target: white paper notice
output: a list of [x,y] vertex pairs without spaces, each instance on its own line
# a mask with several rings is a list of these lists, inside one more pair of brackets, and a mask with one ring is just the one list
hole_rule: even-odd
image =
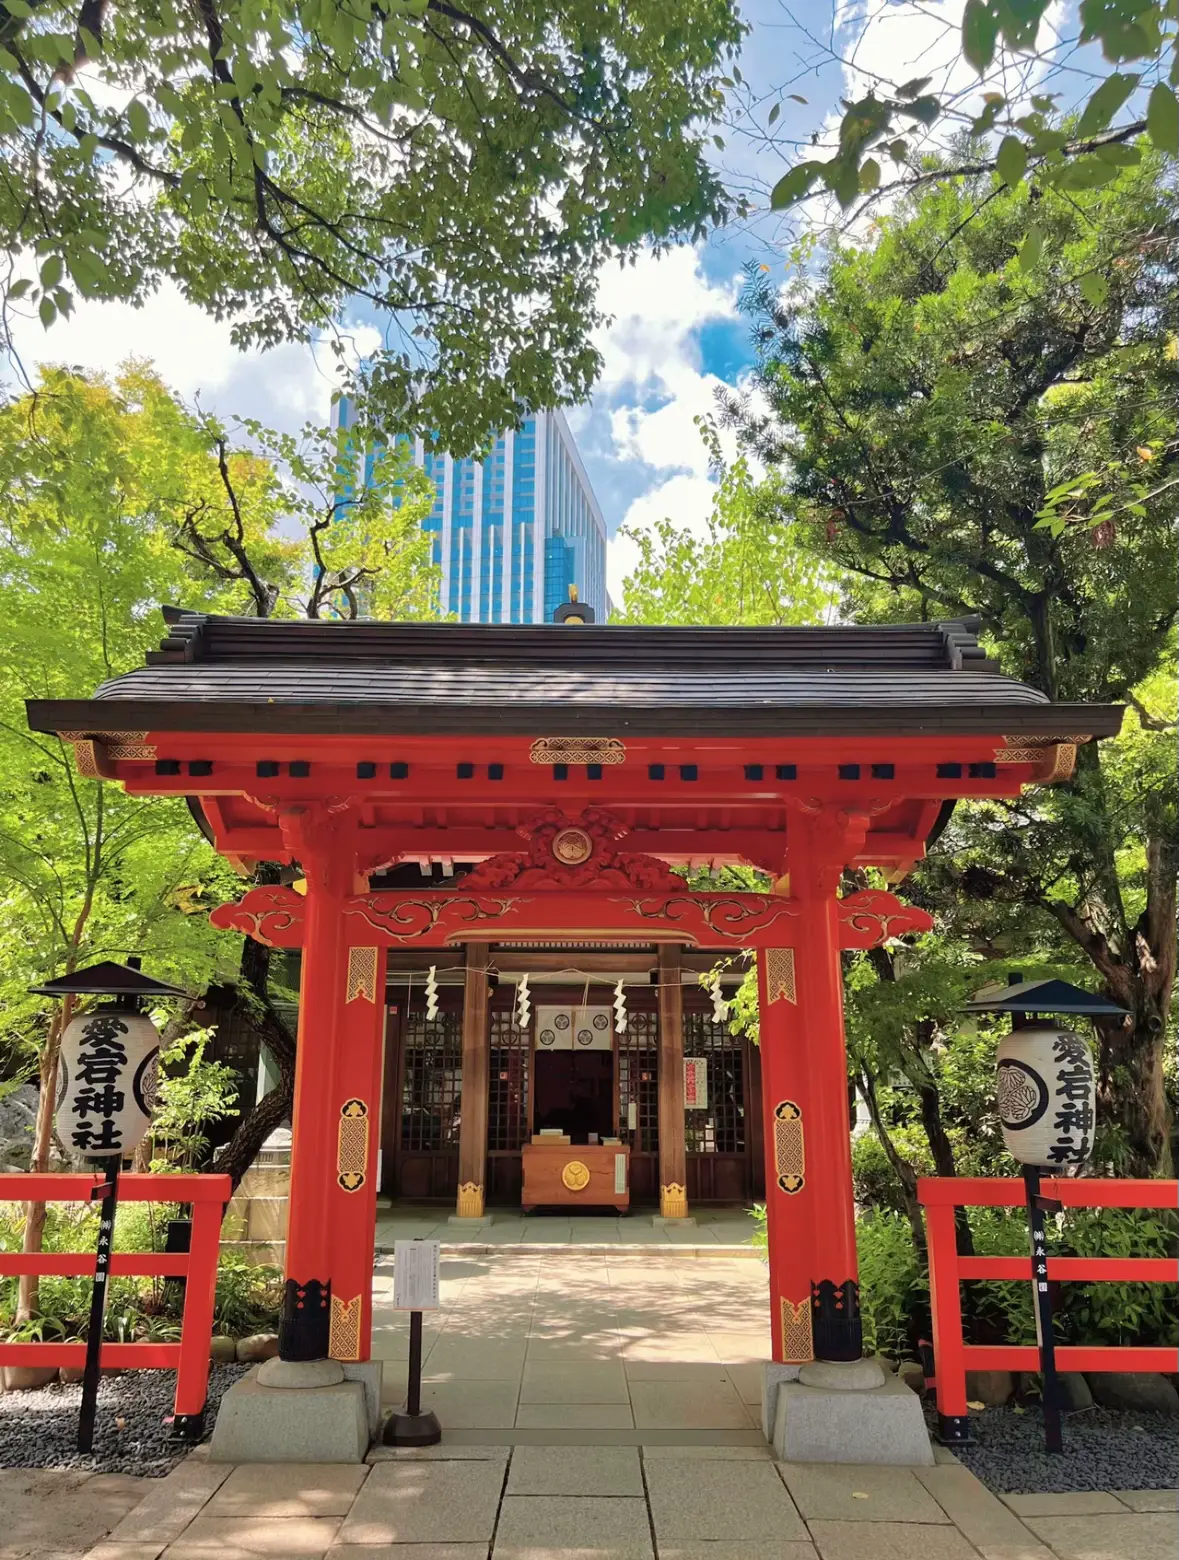
[[627,1192],[627,1155],[619,1153],[614,1156],[614,1189],[617,1196]]
[[394,1283],[393,1304],[395,1309],[414,1310],[439,1309],[439,1277],[440,1243],[435,1240],[396,1240],[394,1244]]
[[628,1130],[633,1130],[637,1129],[637,1106],[636,1102],[630,1101],[627,1107],[627,1124]]

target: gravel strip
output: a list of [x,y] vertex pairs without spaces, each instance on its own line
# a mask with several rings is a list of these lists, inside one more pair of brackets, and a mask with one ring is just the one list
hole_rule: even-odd
[[976,1445],[953,1448],[960,1461],[996,1493],[1020,1493],[1175,1488],[1179,1480],[1179,1416],[1123,1412],[1094,1408],[1064,1416],[1064,1455],[1046,1453],[1042,1415],[1038,1405],[1030,1405],[1020,1414],[1009,1407],[993,1407],[969,1417]]
[[[81,1384],[52,1384],[36,1390],[0,1392],[0,1467],[75,1469],[98,1473],[119,1473],[151,1478],[165,1476],[191,1449],[189,1444],[170,1441],[163,1419],[172,1412],[176,1373],[160,1369],[131,1371],[101,1379],[98,1391],[95,1448],[91,1454],[80,1454],[76,1447]],[[222,1394],[252,1367],[244,1365],[214,1365],[210,1375],[206,1423],[210,1433]]]

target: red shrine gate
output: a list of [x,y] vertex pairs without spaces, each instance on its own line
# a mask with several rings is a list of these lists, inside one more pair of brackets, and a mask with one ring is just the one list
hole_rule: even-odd
[[[121,781],[131,793],[188,795],[218,849],[245,868],[260,860],[298,863],[307,889],[255,888],[213,920],[278,947],[303,949],[282,1357],[368,1358],[385,965],[389,950],[484,949],[467,960],[467,999],[486,1014],[486,949],[492,944],[613,942],[757,952],[774,1360],[858,1360],[861,1350],[840,955],[932,924],[883,890],[838,897],[845,867],[875,866],[895,882],[907,872],[957,797],[1002,796],[1071,774],[1076,744],[1117,731],[1120,710],[1050,704],[1035,691],[997,675],[963,623],[866,629],[698,630],[276,622],[170,614],[171,634],[146,668],[104,685],[94,700],[30,704],[30,724],[74,741],[81,773]],[[487,1046],[464,1038],[464,1111],[458,1213],[483,1210]],[[659,1177],[662,1213],[687,1214],[681,1069],[660,1072],[661,1105],[682,1130],[660,1134]],[[773,893],[692,893],[671,865],[748,863],[771,875]],[[478,862],[452,889],[374,889],[369,880],[392,863]]]

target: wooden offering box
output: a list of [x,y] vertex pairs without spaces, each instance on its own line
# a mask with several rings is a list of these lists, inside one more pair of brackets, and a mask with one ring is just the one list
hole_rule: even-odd
[[526,1213],[539,1206],[611,1206],[621,1211],[629,1209],[629,1147],[622,1145],[555,1145],[534,1143],[523,1146],[523,1206]]

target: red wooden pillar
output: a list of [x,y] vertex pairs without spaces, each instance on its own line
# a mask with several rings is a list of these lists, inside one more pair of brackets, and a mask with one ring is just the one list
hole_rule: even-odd
[[351,931],[342,909],[353,888],[354,856],[352,836],[341,821],[304,818],[292,843],[306,876],[307,892],[292,1130],[291,1182],[283,1305],[279,1333],[280,1355],[288,1360],[366,1358],[369,1352],[385,958],[381,949],[349,945]]
[[843,864],[855,854],[856,816],[822,813],[791,817],[788,853],[791,893],[801,908],[791,949],[769,950],[759,955],[760,1024],[766,1133],[767,1213],[775,1358],[787,1361],[859,1359],[862,1351],[852,1178],[848,1086],[836,889]]
[[758,954],[759,1029],[766,1170],[766,1200],[771,1309],[772,1358],[778,1362],[803,1363],[813,1359],[811,1312],[811,1258],[813,1243],[813,1193],[808,1183],[804,1122],[811,1114],[805,1048],[797,1021],[797,981],[794,949],[761,949]]

